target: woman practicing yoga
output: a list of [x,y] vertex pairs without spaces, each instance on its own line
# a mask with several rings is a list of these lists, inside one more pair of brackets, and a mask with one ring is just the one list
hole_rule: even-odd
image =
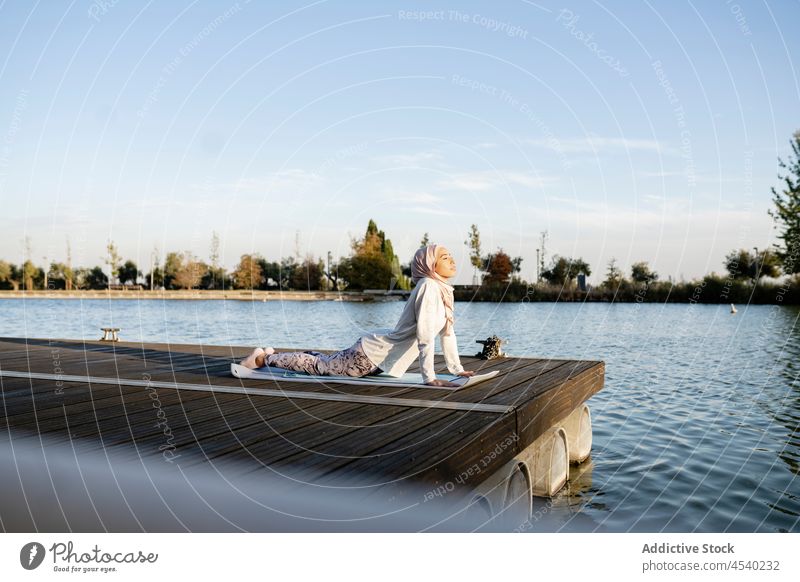
[[267,365],[316,375],[339,375],[360,377],[384,373],[393,377],[401,377],[418,355],[424,385],[458,388],[459,384],[437,379],[434,370],[434,348],[436,335],[440,336],[445,361],[450,374],[467,377],[475,375],[473,371],[465,371],[460,363],[453,325],[453,287],[445,281],[456,274],[455,260],[445,247],[433,244],[418,249],[412,262],[412,280],[416,284],[394,329],[387,333],[370,333],[360,337],[354,345],[344,350],[329,354],[323,354],[317,351],[275,353],[273,348],[256,348],[240,365],[253,369]]

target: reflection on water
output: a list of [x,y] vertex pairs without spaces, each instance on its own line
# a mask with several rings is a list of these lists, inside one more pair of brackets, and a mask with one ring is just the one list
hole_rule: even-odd
[[[678,304],[456,304],[456,330],[462,355],[480,351],[476,340],[495,334],[510,340],[506,350],[510,355],[605,360],[606,388],[590,400],[595,438],[590,462],[572,468],[570,486],[552,501],[536,499],[531,531],[799,531],[800,515],[800,433],[800,389],[797,384],[800,358],[800,331],[797,327],[800,308],[777,306],[739,306],[739,314],[731,315],[728,307]],[[0,300],[0,335],[98,339],[100,326],[122,327],[121,338],[127,341],[248,345],[337,349],[348,347],[363,331],[395,325],[404,303],[288,302]]]

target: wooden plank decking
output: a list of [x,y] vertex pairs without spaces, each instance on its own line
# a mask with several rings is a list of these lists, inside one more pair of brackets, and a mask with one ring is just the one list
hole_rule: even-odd
[[[184,466],[202,463],[252,472],[278,468],[310,482],[345,483],[370,479],[376,483],[423,482],[432,486],[449,481],[480,460],[482,469],[459,480],[465,488],[476,486],[604,385],[604,362],[509,357],[488,361],[462,355],[461,360],[467,370],[500,370],[499,376],[482,384],[454,392],[425,388],[295,383],[237,379],[230,375],[230,364],[250,352],[248,347],[91,342],[39,339],[0,338],[1,427],[17,439],[38,439],[40,434],[66,441],[72,439],[128,457],[159,455]],[[436,355],[437,370],[444,369],[442,358]],[[69,376],[80,376],[84,381],[64,381]]]

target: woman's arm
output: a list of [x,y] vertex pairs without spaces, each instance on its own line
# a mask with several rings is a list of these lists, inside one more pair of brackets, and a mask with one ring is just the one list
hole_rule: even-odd
[[464,371],[464,369],[460,362],[458,351],[456,335],[453,331],[448,337],[442,330],[440,336],[444,357],[448,370],[452,374],[459,374]]
[[465,371],[461,364],[458,352],[457,341],[454,331],[450,333],[453,335],[448,336],[444,335],[444,331],[442,331],[440,336],[444,355],[448,370],[451,374],[468,377],[472,376],[476,373],[473,371]]
[[437,289],[432,288],[431,284],[423,283],[417,294],[415,307],[416,319],[416,335],[419,348],[419,360],[424,383],[428,384],[436,380],[434,365],[435,335],[438,330],[434,329],[437,312],[437,302],[439,298],[436,294]]
[[[423,284],[418,293],[415,306],[417,329],[417,338],[420,355],[420,365],[424,384],[443,387],[458,387],[458,384],[436,378],[434,367],[434,356],[436,327],[440,298],[439,291],[434,284]],[[466,372],[462,374],[470,374]]]

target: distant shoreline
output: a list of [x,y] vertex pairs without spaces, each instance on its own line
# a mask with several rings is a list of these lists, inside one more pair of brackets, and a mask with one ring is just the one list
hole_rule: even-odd
[[[156,300],[185,301],[208,300],[261,302],[280,301],[324,301],[374,303],[404,301],[409,291],[387,294],[378,290],[356,291],[331,291],[201,290],[108,290],[40,290],[26,291],[0,290],[0,302],[4,299],[47,300],[60,299],[85,300],[135,300],[152,301]],[[455,302],[504,303],[594,303],[619,304],[643,303],[702,304],[728,304],[733,302],[738,305],[754,304],[795,305],[800,303],[795,292],[786,297],[767,293],[756,296],[733,298],[722,300],[703,300],[698,297],[687,300],[676,295],[664,296],[664,292],[632,299],[620,294],[612,298],[597,293],[568,290],[562,292],[550,291],[537,291],[528,295],[517,292],[493,292],[487,289],[477,293],[474,289],[456,288]]]
[[300,291],[228,290],[166,290],[162,291],[136,290],[40,290],[24,291],[0,290],[0,299],[80,299],[165,300],[224,300],[247,301],[318,301],[322,300],[333,301],[366,302],[401,301],[403,296],[346,291],[339,292],[331,291]]

